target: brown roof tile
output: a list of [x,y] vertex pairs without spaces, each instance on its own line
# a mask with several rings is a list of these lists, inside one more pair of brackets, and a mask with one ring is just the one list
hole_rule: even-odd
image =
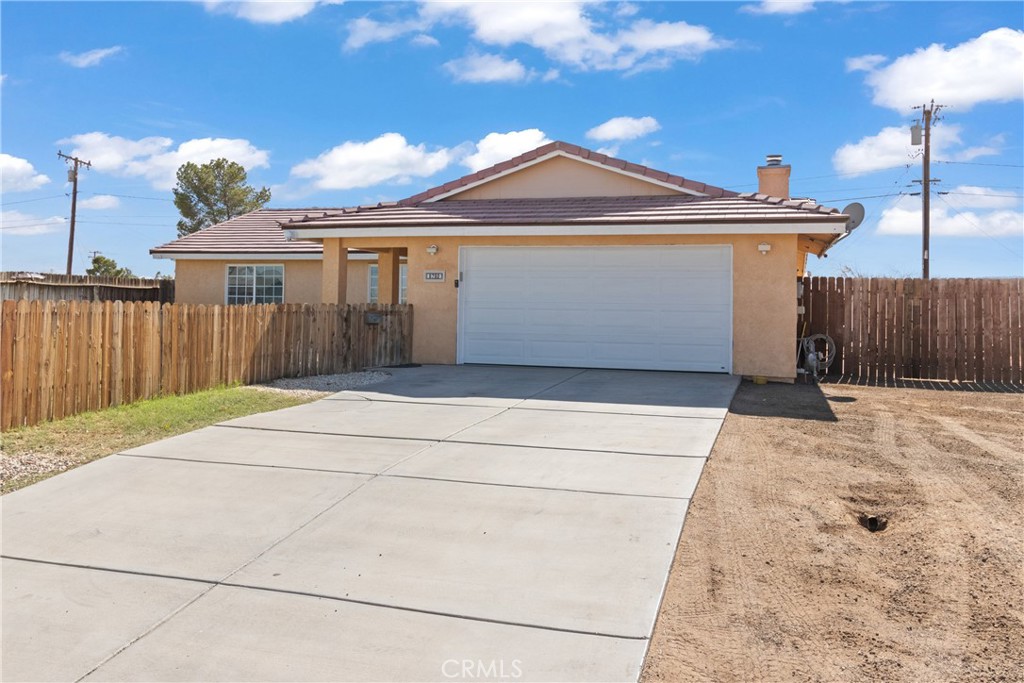
[[729,197],[710,198],[687,195],[665,196],[593,197],[534,199],[495,199],[424,203],[383,207],[356,215],[335,213],[325,218],[289,224],[288,229],[335,227],[367,228],[371,227],[403,229],[412,227],[449,226],[463,232],[467,225],[509,225],[511,234],[516,234],[512,226],[535,225],[608,225],[764,222],[783,222],[796,223],[820,220],[823,213],[831,220],[846,220],[837,209],[816,206],[813,211],[801,206],[787,206],[781,198]]
[[327,216],[341,213],[340,209],[317,210],[311,209],[261,209],[212,226],[150,250],[153,255],[168,254],[245,253],[258,254],[262,253],[317,254],[322,252],[322,244],[305,241],[288,241],[280,227],[281,222],[296,221],[321,220]]

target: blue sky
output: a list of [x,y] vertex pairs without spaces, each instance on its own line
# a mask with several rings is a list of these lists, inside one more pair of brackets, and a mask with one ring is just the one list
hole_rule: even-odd
[[938,195],[933,200],[932,277],[1017,276],[1024,274],[1024,78],[1024,24],[1020,2],[795,2],[771,3],[466,3],[4,2],[0,4],[3,192],[2,269],[64,272],[71,190],[57,149],[92,160],[94,168],[82,172],[74,270],[84,272],[90,251],[99,251],[142,275],[172,271],[172,263],[151,259],[148,248],[174,239],[177,216],[169,193],[178,164],[225,156],[246,165],[251,183],[273,188],[272,206],[341,206],[401,198],[555,139],[604,150],[629,160],[740,192],[756,189],[756,168],[768,153],[781,153],[792,166],[792,193],[840,207],[858,200],[868,209],[865,223],[825,259],[808,261],[813,275],[837,275],[844,267],[860,274],[913,277],[920,273],[920,197],[905,196],[921,168],[908,139],[915,105],[931,99],[948,105],[935,129],[933,156]]

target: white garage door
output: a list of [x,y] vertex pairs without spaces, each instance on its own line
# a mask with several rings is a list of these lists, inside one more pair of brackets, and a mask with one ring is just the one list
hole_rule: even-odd
[[461,252],[459,300],[459,363],[475,363],[605,368],[731,372],[731,248],[727,246],[653,246],[637,247],[464,247]]

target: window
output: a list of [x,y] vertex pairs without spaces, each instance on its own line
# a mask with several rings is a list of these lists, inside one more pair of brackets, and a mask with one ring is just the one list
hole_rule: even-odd
[[228,265],[227,270],[227,281],[226,304],[253,304],[284,303],[283,293],[284,265]]
[[[369,276],[368,293],[369,303],[378,303],[378,264],[371,264],[369,267]],[[399,303],[403,304],[407,303],[407,264],[401,264],[399,278]]]

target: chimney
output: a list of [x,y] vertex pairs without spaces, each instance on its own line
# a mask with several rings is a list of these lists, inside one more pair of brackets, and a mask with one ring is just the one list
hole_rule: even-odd
[[782,165],[782,155],[773,154],[766,156],[766,165],[757,167],[757,172],[759,184],[758,193],[790,200],[789,180],[791,168],[788,164]]

